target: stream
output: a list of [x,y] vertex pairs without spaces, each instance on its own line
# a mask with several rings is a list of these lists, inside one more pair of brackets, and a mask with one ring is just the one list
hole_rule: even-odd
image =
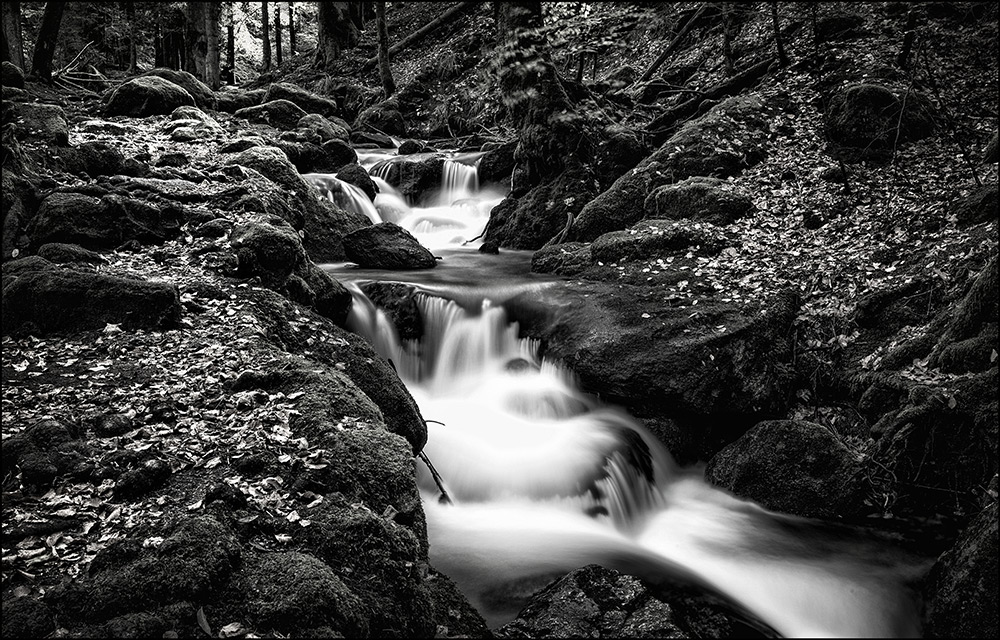
[[[531,252],[504,251],[499,255],[479,254],[477,241],[492,208],[505,194],[479,190],[474,165],[480,154],[450,154],[444,165],[441,190],[421,203],[410,203],[378,175],[387,162],[422,160],[385,151],[359,152],[359,159],[381,189],[373,205],[363,193],[330,175],[310,174],[303,176],[331,199],[376,221],[391,221],[405,227],[441,259],[435,269],[412,272],[363,270],[350,263],[324,266],[356,296],[348,327],[368,339],[396,368],[428,422],[427,453],[451,501],[447,504],[426,465],[418,462],[418,480],[426,513],[432,565],[451,576],[493,629],[513,619],[533,592],[568,572],[593,562],[655,583],[690,583],[721,597],[786,637],[919,637],[918,605],[908,586],[918,571],[890,548],[836,525],[771,512],[705,483],[700,470],[679,468],[664,447],[624,410],[601,403],[580,388],[571,370],[539,356],[541,344],[521,337],[502,302],[530,288],[544,300],[545,289],[568,285],[558,278],[530,274]],[[425,329],[421,340],[401,340],[388,317],[362,293],[360,285],[375,280],[413,285]]]

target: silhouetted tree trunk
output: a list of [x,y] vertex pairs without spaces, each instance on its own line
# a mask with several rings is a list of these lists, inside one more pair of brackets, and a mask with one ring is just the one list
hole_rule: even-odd
[[202,80],[206,79],[207,35],[206,29],[207,17],[207,2],[189,1],[186,5],[186,42],[189,48],[185,70]]
[[726,74],[731,77],[735,72],[735,66],[732,48],[733,31],[733,14],[734,8],[731,2],[723,2],[722,7],[723,39],[723,56]]
[[348,2],[348,10],[351,21],[359,31],[363,31],[365,27],[364,2],[356,1]]
[[236,84],[235,65],[235,18],[233,9],[231,4],[227,3],[228,10],[227,29],[227,39],[226,48],[227,58],[225,80],[231,84]]
[[[261,2],[262,22],[262,36],[263,58],[263,72],[270,71],[271,67],[270,25],[268,2]],[[321,10],[325,3],[321,2],[319,4]]]
[[914,41],[918,15],[919,11],[919,5],[915,4],[911,4],[907,14],[904,38],[901,50],[897,56],[896,63],[901,69],[906,69],[908,65],[908,60]]
[[296,53],[296,29],[295,25],[294,2],[288,2],[288,17],[289,39],[289,53],[292,58]]
[[23,71],[25,67],[20,5],[18,1],[4,2],[2,4],[2,30],[3,34],[2,51],[2,60],[11,62],[16,65]]
[[131,1],[123,2],[127,25],[127,48],[128,74],[134,74],[137,72],[137,37],[136,22],[135,3]]
[[322,69],[329,70],[333,62],[339,58],[341,50],[356,46],[359,36],[358,29],[350,19],[349,10],[350,2],[320,2],[319,6],[318,21],[318,43],[316,51],[315,65]]
[[280,67],[282,63],[282,31],[281,10],[280,1],[275,3],[274,21],[275,43],[276,64]]
[[36,42],[32,62],[32,73],[46,81],[51,80],[52,62],[60,25],[66,2],[46,2],[42,21]]
[[205,82],[214,90],[219,88],[220,84],[220,30],[221,4],[217,2],[206,2],[205,25],[207,48],[205,66]]
[[783,67],[788,66],[789,62],[785,49],[781,33],[780,18],[779,20],[777,2],[771,2],[770,7],[775,41],[777,49],[779,65]]
[[385,98],[387,99],[393,95],[396,89],[391,70],[389,56],[388,34],[385,13],[385,1],[380,1],[375,3],[376,20],[378,40],[378,46],[379,70]]

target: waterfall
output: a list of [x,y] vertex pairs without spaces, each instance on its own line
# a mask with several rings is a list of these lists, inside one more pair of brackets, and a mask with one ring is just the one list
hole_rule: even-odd
[[539,343],[519,338],[517,324],[509,322],[503,309],[486,301],[472,313],[445,299],[417,293],[425,334],[419,342],[400,343],[386,321],[363,319],[374,308],[363,300],[352,309],[351,327],[374,342],[385,357],[392,358],[428,422],[427,452],[454,504],[438,505],[438,487],[422,464],[417,479],[424,498],[433,563],[454,578],[494,627],[515,616],[523,600],[497,601],[497,595],[535,577],[567,572],[589,563],[599,563],[658,583],[670,578],[695,583],[745,608],[784,636],[907,636],[919,633],[915,606],[903,586],[912,568],[887,561],[885,548],[863,544],[804,519],[772,513],[710,486],[694,474],[679,469],[663,446],[624,411],[604,405],[580,390],[573,375],[559,364],[538,357]]
[[[428,423],[426,453],[440,475],[453,504],[439,504],[440,489],[423,463],[418,464],[418,484],[424,503],[432,563],[451,577],[494,628],[514,618],[533,589],[586,564],[597,563],[656,583],[683,581],[729,601],[785,636],[880,637],[920,635],[918,610],[907,586],[924,568],[885,545],[820,522],[774,513],[708,485],[697,471],[680,469],[663,446],[630,415],[583,392],[571,370],[540,355],[540,343],[522,338],[495,296],[522,286],[538,286],[538,281],[503,270],[503,261],[518,255],[482,256],[468,242],[482,231],[491,209],[504,195],[477,192],[474,166],[450,160],[443,171],[441,191],[432,207],[412,207],[378,175],[377,209],[414,233],[425,245],[451,247],[430,275],[408,274],[425,331],[421,340],[401,341],[390,319],[361,292],[348,269],[335,274],[356,297],[347,325],[394,363]],[[399,273],[367,273],[365,277],[398,282]]]
[[375,205],[364,192],[364,191],[355,185],[336,178],[333,174],[302,174],[303,179],[317,188],[323,196],[345,210],[365,215],[375,224],[383,221],[379,214]]

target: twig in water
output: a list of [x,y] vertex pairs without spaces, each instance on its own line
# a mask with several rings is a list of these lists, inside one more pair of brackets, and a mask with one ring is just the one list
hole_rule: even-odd
[[[418,455],[428,468],[441,494],[439,499],[439,503],[444,504],[453,504],[453,502],[447,493],[443,485],[443,481],[427,456],[425,452],[421,451]],[[435,422],[438,424],[443,424],[435,421],[424,421],[427,422]]]

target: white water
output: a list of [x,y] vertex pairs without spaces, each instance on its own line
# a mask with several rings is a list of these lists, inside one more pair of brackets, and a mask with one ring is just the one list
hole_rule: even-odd
[[[915,569],[886,547],[804,519],[775,514],[707,485],[696,472],[678,469],[665,449],[625,412],[602,404],[580,391],[572,374],[556,363],[538,358],[539,344],[518,338],[517,325],[509,322],[503,309],[485,300],[473,314],[440,297],[419,294],[418,303],[424,325],[424,339],[401,344],[390,321],[354,287],[356,300],[349,322],[352,329],[370,339],[382,355],[392,360],[429,422],[426,453],[435,466],[453,503],[441,505],[439,489],[423,463],[417,472],[427,518],[432,563],[453,578],[494,628],[513,618],[530,594],[554,577],[593,562],[658,583],[677,581],[698,585],[754,615],[785,637],[903,637],[920,635],[916,606],[904,583],[913,578]],[[448,190],[475,189],[457,171]],[[435,271],[448,268],[446,259]]]
[[365,215],[375,224],[383,221],[379,214],[375,205],[360,187],[337,178],[332,174],[313,173],[301,175],[309,183],[317,187],[322,195],[343,209]]

